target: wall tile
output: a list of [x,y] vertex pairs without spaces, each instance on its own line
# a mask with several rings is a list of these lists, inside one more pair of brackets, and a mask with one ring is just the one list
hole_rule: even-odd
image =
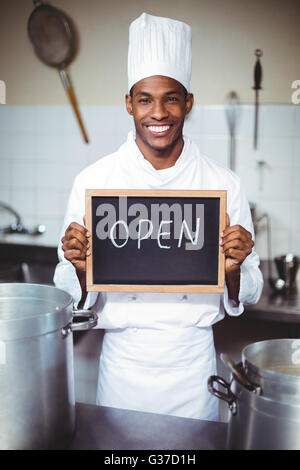
[[273,137],[277,138],[282,137],[294,137],[295,133],[296,110],[294,105],[265,105],[259,107],[259,138],[263,139],[267,137]]
[[202,112],[200,112],[199,121],[199,130],[201,134],[210,135],[220,135],[227,136],[229,132],[225,112],[223,106],[205,106],[202,108]]
[[9,134],[13,132],[12,117],[11,119],[12,111],[12,107],[7,105],[0,105],[0,136]]
[[[291,233],[290,251],[300,258],[300,230],[296,231],[296,230]],[[297,278],[300,280],[299,269]]]
[[270,223],[271,231],[280,230],[289,230],[291,226],[292,208],[290,201],[277,201],[261,200],[259,206],[261,213],[267,213],[270,218]]
[[12,160],[12,171],[11,175],[12,181],[12,190],[25,189],[30,189],[35,188],[36,182],[36,166],[35,162],[29,161],[25,163],[18,161]]
[[[67,106],[66,108],[65,106],[63,113],[62,112],[61,117],[62,131],[63,135],[79,135],[81,138],[83,142],[84,142],[82,134],[75,114],[72,107],[71,106]],[[86,117],[85,112],[83,107],[79,105],[79,112],[87,134],[88,134],[88,131],[86,123]]]
[[66,116],[69,112],[69,106],[36,106],[34,110],[35,112],[35,135],[64,135],[65,131],[65,122]]
[[249,138],[251,141],[252,148],[253,147],[254,133],[254,123],[255,109],[253,105],[240,105],[236,112],[236,120],[235,118],[236,126],[235,135],[238,137]]
[[36,156],[36,139],[34,135],[29,133],[27,134],[16,134],[11,137],[10,148],[11,154],[11,158],[16,161],[25,162],[34,161]]
[[12,197],[10,188],[3,188],[1,185],[0,190],[0,202],[5,203],[3,204],[11,205],[12,201]]
[[212,159],[219,164],[223,166],[227,166],[228,161],[229,143],[226,137],[221,137],[217,136],[215,137],[203,137],[197,140],[195,139],[198,145],[201,152],[202,153]]
[[[14,216],[0,206],[0,226],[1,228],[14,222],[15,218]],[[5,189],[1,187],[0,190],[0,202],[13,208],[12,205],[12,201],[11,192],[9,188]],[[0,241],[1,239],[1,235],[2,235],[0,230]]]
[[290,168],[293,163],[294,151],[294,140],[290,138],[264,138],[261,142],[261,153],[263,157],[263,160],[267,163],[270,168]]
[[11,135],[7,132],[6,134],[1,134],[1,131],[0,134],[0,169],[1,167],[1,160],[4,159],[11,159],[11,145],[12,139]]
[[84,165],[76,164],[70,164],[62,163],[58,164],[47,162],[38,162],[36,166],[37,170],[37,187],[38,191],[49,190],[58,190],[56,191],[69,190],[73,183],[75,177],[81,170]]
[[33,188],[27,189],[19,189],[15,191],[12,191],[12,198],[11,203],[13,207],[20,215],[23,220],[25,216],[26,217],[34,217],[36,213],[36,194]]
[[297,138],[293,140],[294,145],[294,149],[293,153],[294,161],[293,163],[294,167],[300,168],[300,138]]
[[268,200],[287,201],[291,200],[292,190],[291,191],[292,183],[292,172],[291,168],[275,169],[268,167],[263,169],[261,183],[260,196],[261,200]]
[[13,105],[10,106],[11,110],[11,124],[13,133],[24,135],[35,133],[37,120],[39,117],[37,111],[37,106],[23,106]]
[[294,201],[300,201],[300,167],[295,167],[292,174],[291,191],[291,199]]
[[[274,230],[271,234],[271,254],[272,258],[287,253],[291,250],[289,230]],[[267,238],[266,231],[257,235],[256,240],[256,250],[259,255],[262,259],[267,259],[268,255],[268,251]]]
[[[291,222],[290,227],[292,232],[295,231],[300,231],[300,197],[298,201],[292,201],[291,206]],[[300,248],[300,237],[298,241],[299,243],[299,250]]]
[[36,161],[39,162],[45,161],[54,162],[60,163],[60,162],[64,161],[64,148],[63,146],[65,141],[64,136],[58,135],[45,135],[41,134],[36,136]]
[[0,161],[0,186],[2,189],[6,188],[10,188],[12,183],[12,163],[10,159],[6,159],[1,158]]
[[45,218],[56,218],[60,216],[60,199],[57,190],[39,190],[37,198],[37,203],[36,214],[38,218],[42,220]]
[[123,144],[126,138],[117,134],[113,136],[106,137],[102,135],[98,135],[94,136],[93,140],[87,154],[88,162],[91,163],[96,161],[100,158],[104,156],[108,155],[117,151],[119,147]]
[[295,136],[300,137],[300,105],[297,105],[295,109],[296,118],[295,125]]

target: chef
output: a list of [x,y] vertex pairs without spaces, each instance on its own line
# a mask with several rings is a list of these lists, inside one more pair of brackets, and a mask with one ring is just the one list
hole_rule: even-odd
[[[106,406],[210,420],[218,420],[218,400],[207,391],[207,378],[216,373],[216,361],[212,325],[224,318],[225,312],[236,317],[242,313],[245,305],[256,303],[260,296],[263,284],[258,255],[254,252],[253,229],[249,206],[239,179],[233,172],[216,164],[200,153],[196,144],[183,134],[184,120],[193,107],[193,96],[190,92],[191,64],[191,28],[182,22],[143,14],[130,25],[128,63],[128,91],[125,107],[134,120],[135,130],[130,132],[126,141],[116,152],[101,159],[84,170],[75,178],[62,230],[62,238],[58,248],[59,261],[54,276],[55,285],[67,291],[73,296],[75,304],[94,309],[99,315],[98,328],[105,329],[100,360],[97,394],[97,404]],[[121,292],[87,293],[85,283],[86,257],[90,255],[89,243],[90,235],[84,225],[85,207],[85,192],[87,188],[100,189],[130,189],[227,190],[227,226],[220,241],[221,249],[225,254],[225,272],[226,284],[224,293],[127,293]]]

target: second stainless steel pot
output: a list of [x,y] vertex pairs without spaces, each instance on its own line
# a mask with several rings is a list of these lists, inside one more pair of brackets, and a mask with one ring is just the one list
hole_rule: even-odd
[[[10,284],[0,284],[0,449],[18,450],[60,448],[70,439],[75,428],[75,404],[73,358],[73,330],[91,328],[97,324],[97,316],[89,311],[73,311],[73,298],[67,293],[54,287],[32,284]],[[74,318],[78,319],[79,315],[87,320],[79,323],[73,323]]]
[[277,339],[262,341],[250,344],[243,349],[242,356],[243,369],[245,373],[250,380],[260,385],[264,396],[279,402],[283,402],[292,403],[300,405],[300,339],[293,339],[285,338],[283,339]]
[[[228,425],[228,449],[295,449],[300,450],[300,339],[278,339],[254,343],[247,346],[242,352],[243,363],[236,365],[229,361],[227,362],[232,374],[230,383],[217,376],[211,376],[208,381],[208,388],[212,394],[227,402],[231,412]],[[222,358],[226,364],[226,356]]]
[[[231,410],[228,424],[227,435],[227,449],[234,450],[300,450],[300,405],[290,404],[283,402],[279,402],[257,394],[247,389],[233,376],[230,384],[220,377],[212,376],[209,380],[209,388],[212,393],[227,402]],[[217,391],[217,384],[226,388],[226,392]]]

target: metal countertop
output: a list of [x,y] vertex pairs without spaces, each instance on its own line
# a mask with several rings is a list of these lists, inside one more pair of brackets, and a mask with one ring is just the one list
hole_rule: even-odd
[[142,412],[77,403],[76,408],[76,432],[68,449],[73,450],[198,450],[210,450],[225,449],[227,424],[222,422],[215,422]]

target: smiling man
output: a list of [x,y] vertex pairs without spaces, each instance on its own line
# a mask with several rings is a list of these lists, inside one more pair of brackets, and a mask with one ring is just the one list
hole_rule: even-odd
[[[63,226],[61,243],[58,248],[59,263],[56,269],[54,281],[57,286],[71,293],[76,304],[92,307],[99,315],[98,327],[105,329],[100,360],[97,401],[100,405],[218,421],[218,400],[207,391],[207,378],[217,372],[212,325],[223,318],[226,312],[230,315],[242,314],[245,304],[258,302],[263,284],[258,257],[253,248],[253,227],[248,203],[238,177],[229,170],[214,163],[200,153],[196,144],[183,134],[184,120],[192,108],[194,99],[190,91],[191,65],[191,27],[179,21],[151,16],[144,13],[130,25],[128,63],[128,93],[126,97],[127,110],[134,120],[135,132],[130,132],[126,141],[116,152],[101,159],[80,173],[75,179]],[[85,192],[87,188],[101,189],[169,189],[227,190],[227,225],[220,242],[225,255],[226,286],[224,294],[138,293],[87,293],[85,283],[86,257],[90,255],[89,235],[83,223],[85,211]]]
[[194,102],[193,95],[187,92],[183,85],[176,80],[165,76],[158,75],[145,78],[134,85],[131,90],[130,94],[126,94],[126,105],[128,113],[133,116],[136,133],[136,142],[144,157],[152,164],[155,169],[160,170],[173,166],[176,162],[182,151],[184,145],[183,134],[182,134],[185,117],[191,110]]

